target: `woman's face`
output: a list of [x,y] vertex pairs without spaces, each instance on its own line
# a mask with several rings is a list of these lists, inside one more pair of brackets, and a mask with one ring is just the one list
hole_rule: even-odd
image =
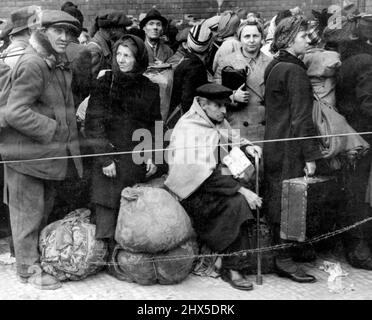
[[307,32],[303,30],[299,31],[301,32],[298,32],[294,40],[290,46],[291,49],[296,56],[299,56],[305,54],[308,44],[309,40],[307,36]]
[[118,48],[116,55],[116,59],[119,67],[122,72],[129,72],[133,70],[136,60],[132,52],[128,47],[120,45]]

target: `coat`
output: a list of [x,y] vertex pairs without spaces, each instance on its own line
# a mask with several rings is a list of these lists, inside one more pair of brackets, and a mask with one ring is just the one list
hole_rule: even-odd
[[[265,72],[265,100],[266,106],[265,119],[266,123],[265,140],[302,137],[315,136],[316,132],[312,119],[313,97],[311,84],[306,74],[306,67],[299,59],[284,50],[269,65]],[[312,162],[322,157],[318,141],[311,139],[294,141],[265,143],[263,149],[265,196],[265,207],[269,220],[273,223],[280,223],[281,196],[281,185],[283,180],[303,176],[304,172],[305,162]]]
[[207,71],[205,66],[198,56],[190,52],[187,52],[184,59],[175,69],[174,76],[172,94],[170,105],[169,114],[171,114],[176,107],[181,104],[183,112],[187,112],[191,106],[194,98],[196,94],[196,89],[200,86],[207,83],[208,81]]
[[243,108],[230,109],[227,114],[227,119],[234,130],[239,128],[241,136],[254,142],[255,141],[263,140],[265,127],[264,125],[265,115],[264,96],[265,92],[264,77],[264,73],[266,68],[272,60],[260,51],[258,55],[255,59],[250,59],[244,56],[242,47],[240,49],[222,58],[217,66],[215,77],[216,82],[221,83],[221,72],[224,67],[229,66],[235,69],[247,69],[248,71],[246,85],[247,83],[247,90],[250,95],[248,104],[245,104]]
[[[94,153],[103,153],[131,151],[140,143],[132,140],[133,133],[138,129],[149,130],[154,135],[155,121],[161,121],[159,87],[141,74],[128,75],[107,71],[104,76],[98,79],[92,91],[87,110],[85,122],[85,132],[89,140]],[[146,169],[146,164],[135,164],[131,154],[126,154],[113,157],[109,155],[94,158],[92,181],[92,189],[91,202],[114,209],[118,209],[120,204],[120,195],[123,188],[141,182],[145,179]],[[117,174],[117,178],[109,178],[103,174],[102,168],[109,165],[115,160]],[[153,146],[147,145],[146,149]]]
[[72,90],[74,97],[74,102],[76,110],[80,104],[85,98],[89,96],[92,79],[92,73],[86,71],[92,69],[92,54],[86,46],[74,42],[70,42],[66,49],[66,53],[72,72]]
[[166,44],[161,41],[158,43],[156,47],[152,47],[146,39],[145,41],[145,45],[148,53],[149,61],[149,65],[154,64],[156,60],[159,60],[164,63],[171,57],[172,57],[174,53],[172,49]]
[[[69,153],[74,156],[80,155],[75,113],[71,85],[71,72],[62,66],[58,66],[54,60],[50,59],[52,53],[42,44],[45,39],[41,40],[43,36],[38,32],[34,32],[30,40],[31,45],[26,49],[24,54],[19,60],[11,74],[12,86],[4,114],[7,126],[2,133],[1,153],[4,160],[19,160],[58,157],[66,157]],[[67,159],[12,163],[7,165],[18,172],[42,179],[53,180],[63,180],[66,174],[67,166]],[[82,167],[80,158],[74,158],[75,167],[80,176],[82,175]]]

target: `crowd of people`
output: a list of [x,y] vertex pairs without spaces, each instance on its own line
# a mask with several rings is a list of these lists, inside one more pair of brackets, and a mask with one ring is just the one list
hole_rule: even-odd
[[[343,8],[333,5],[306,18],[298,7],[281,11],[268,22],[248,8],[230,11],[208,18],[177,23],[165,17],[157,9],[152,9],[138,21],[119,10],[104,10],[97,15],[90,33],[84,27],[84,16],[75,4],[67,1],[60,10],[44,10],[36,6],[20,8],[1,26],[0,91],[0,151],[4,166],[4,203],[8,206],[18,280],[42,289],[58,288],[58,279],[42,271],[35,273],[40,257],[38,246],[39,233],[59,208],[65,206],[67,211],[88,206],[92,211],[92,221],[96,226],[96,238],[106,241],[111,255],[114,249],[121,190],[157,177],[165,177],[164,187],[176,197],[190,217],[200,243],[217,253],[228,253],[251,249],[248,233],[256,218],[254,211],[259,208],[272,233],[272,245],[295,242],[282,239],[280,230],[282,182],[287,179],[318,174],[337,177],[339,184],[338,211],[335,226],[344,227],[370,217],[372,202],[371,135],[344,136],[337,152],[327,149],[328,139],[310,138],[320,134],[314,111],[321,104],[341,114],[347,124],[340,133],[372,132],[372,15],[361,13],[353,7]],[[372,270],[372,237],[367,224],[344,233],[342,238],[346,259],[354,267]],[[159,123],[171,131],[168,150],[173,150],[172,161],[157,163],[156,151],[146,150],[141,164],[131,154],[139,142],[133,137],[139,128],[151,132],[150,148],[155,149]],[[316,278],[301,268],[298,249],[279,250],[275,257],[275,273],[300,283],[316,282]],[[254,287],[246,277],[246,256],[224,256],[220,270],[221,278],[237,289],[250,290]],[[259,193],[253,188],[254,174],[243,173],[233,176],[234,165],[225,161],[236,141],[244,158],[261,160],[259,175],[261,186]],[[149,70],[167,74],[167,90],[149,76]],[[300,249],[302,256],[313,256],[312,247]],[[198,140],[207,144],[207,148],[196,148]],[[108,272],[115,277],[113,268],[108,267]]]

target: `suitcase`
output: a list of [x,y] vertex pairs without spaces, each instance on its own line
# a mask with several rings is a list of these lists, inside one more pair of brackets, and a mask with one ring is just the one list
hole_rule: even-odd
[[290,179],[282,181],[281,216],[281,220],[280,235],[282,239],[302,242],[309,238],[329,232],[332,228],[335,221],[334,219],[337,209],[337,181],[335,177],[330,177],[321,176],[317,177],[303,177]]

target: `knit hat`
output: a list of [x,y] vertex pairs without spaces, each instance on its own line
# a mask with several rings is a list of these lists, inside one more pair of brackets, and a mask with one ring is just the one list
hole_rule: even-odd
[[288,47],[290,43],[294,40],[296,36],[300,31],[302,27],[307,27],[307,23],[304,17],[299,15],[295,15],[284,19],[279,23],[275,31],[273,43],[271,45],[271,51],[275,53],[280,50]]
[[191,28],[189,33],[188,35],[187,44],[189,48],[193,51],[197,53],[202,54],[208,51],[212,42],[212,33],[211,31],[204,22],[203,23],[196,25]]

